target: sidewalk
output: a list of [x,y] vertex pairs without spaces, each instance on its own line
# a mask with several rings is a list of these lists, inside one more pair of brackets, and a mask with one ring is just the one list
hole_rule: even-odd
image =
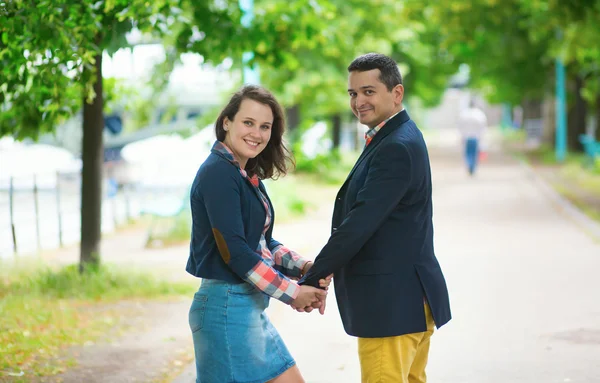
[[[429,380],[436,383],[494,383],[569,382],[595,383],[600,381],[600,301],[599,297],[600,243],[584,230],[562,202],[558,202],[533,173],[500,150],[493,139],[489,148],[489,157],[473,179],[466,174],[454,131],[443,131],[428,139],[433,166],[436,252],[448,282],[454,319],[433,336],[428,372]],[[344,333],[334,299],[329,299],[326,315],[296,313],[276,301],[270,309],[270,316],[296,359],[307,383],[359,383],[360,375],[355,340]],[[313,256],[327,240],[330,218],[324,208],[322,217],[315,217],[302,234],[292,231],[278,232],[278,239],[292,246],[306,246],[305,238],[309,238],[313,248],[307,255]],[[191,365],[174,383],[194,383],[195,373]]]
[[[472,179],[464,170],[453,132],[445,131],[428,138],[434,176],[434,213],[436,252],[448,282],[454,319],[433,336],[428,372],[431,383],[492,383],[571,382],[591,383],[600,381],[600,277],[600,242],[581,227],[568,211],[542,188],[536,176],[494,146],[490,147],[489,158]],[[165,371],[177,371],[183,361],[192,362],[191,337],[187,325],[188,302],[166,303],[145,311],[136,335],[125,335],[126,341],[118,346],[101,348],[90,346],[89,352],[97,356],[93,362],[112,372],[109,376],[96,375],[85,382],[111,382],[156,381]],[[355,339],[344,334],[332,292],[325,315],[296,313],[285,305],[272,301],[269,314],[297,361],[307,383],[358,383],[360,378]],[[103,245],[104,262],[119,262],[124,267],[156,269],[173,279],[190,278],[183,270],[188,251],[186,246],[162,250],[141,250],[142,238],[124,234],[106,240]],[[275,228],[274,237],[308,257],[314,257],[328,239],[333,195],[322,197],[326,203],[316,212],[293,224],[279,225]],[[186,383],[196,381],[193,365],[188,363],[185,371],[173,382]],[[81,358],[79,370],[95,366]],[[64,383],[82,381],[65,378]]]

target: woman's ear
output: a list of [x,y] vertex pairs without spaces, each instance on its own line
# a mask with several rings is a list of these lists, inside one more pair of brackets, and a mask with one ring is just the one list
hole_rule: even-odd
[[228,117],[224,117],[223,122],[223,128],[226,132],[227,130],[228,132],[229,126],[231,123],[231,122]]

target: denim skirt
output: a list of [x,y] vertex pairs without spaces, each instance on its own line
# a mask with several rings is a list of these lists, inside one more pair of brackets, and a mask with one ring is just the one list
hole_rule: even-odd
[[204,279],[194,297],[189,314],[189,322],[193,337],[197,375],[196,383],[264,383],[280,375],[296,363],[291,356],[280,336],[271,323],[265,312],[269,304],[269,297],[248,283],[232,284],[224,281]]

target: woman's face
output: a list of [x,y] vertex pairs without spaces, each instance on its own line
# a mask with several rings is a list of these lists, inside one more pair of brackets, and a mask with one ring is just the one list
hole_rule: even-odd
[[241,104],[239,109],[232,122],[226,116],[223,122],[223,126],[226,132],[224,143],[233,152],[235,159],[239,162],[241,169],[245,168],[247,162],[250,158],[254,158],[264,150],[270,140],[272,127],[274,119],[270,106],[258,102],[251,99],[244,99]]

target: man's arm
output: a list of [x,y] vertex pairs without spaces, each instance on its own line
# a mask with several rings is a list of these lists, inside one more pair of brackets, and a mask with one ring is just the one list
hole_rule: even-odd
[[371,237],[402,199],[409,187],[411,180],[412,160],[408,151],[403,143],[386,143],[375,155],[369,169],[364,187],[359,191],[356,202],[342,223],[334,232],[327,243],[316,258],[314,264],[299,283],[318,287],[319,280],[336,271],[348,263]]

